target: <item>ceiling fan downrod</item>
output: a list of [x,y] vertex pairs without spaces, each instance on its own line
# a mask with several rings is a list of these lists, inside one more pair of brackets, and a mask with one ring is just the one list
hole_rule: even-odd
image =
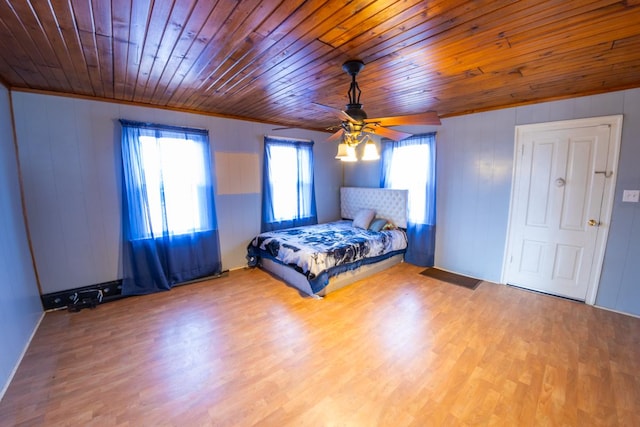
[[349,102],[346,106],[346,113],[354,119],[360,121],[365,120],[367,116],[360,103],[360,99],[361,91],[356,80],[356,76],[364,67],[364,63],[359,60],[349,60],[344,63],[342,67],[344,71],[351,75],[352,79],[348,93]]

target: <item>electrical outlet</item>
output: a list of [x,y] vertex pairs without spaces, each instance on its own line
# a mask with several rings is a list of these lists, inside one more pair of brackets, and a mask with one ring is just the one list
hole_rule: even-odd
[[636,203],[640,201],[640,190],[624,190],[623,193],[622,201],[625,202],[636,202]]

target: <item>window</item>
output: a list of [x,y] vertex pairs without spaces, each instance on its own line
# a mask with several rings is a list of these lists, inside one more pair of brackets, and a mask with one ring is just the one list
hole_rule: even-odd
[[132,221],[133,238],[146,238],[164,235],[178,235],[213,229],[213,216],[212,181],[210,167],[208,137],[206,131],[134,123],[137,127],[122,127],[128,137],[123,142],[123,160],[129,205],[129,215]]
[[436,187],[435,161],[436,145],[435,132],[430,134],[416,135],[400,141],[383,141],[381,161],[381,187],[400,189],[408,189],[408,246],[405,258],[407,262],[422,266],[433,266],[435,253]]
[[216,274],[222,271],[209,150],[208,132],[204,130],[182,128],[121,120],[122,132],[123,210],[123,225],[125,238],[123,242],[123,295],[140,295],[169,289],[176,284]]
[[313,142],[287,139],[280,139],[265,137],[263,184],[263,202],[262,231],[267,231],[317,223],[314,188],[313,169]]
[[425,189],[429,180],[430,149],[429,145],[417,144],[415,145],[406,145],[399,147],[394,150],[389,171],[389,176],[387,181],[388,187],[398,189],[409,189],[408,216],[408,221],[413,222],[421,222],[424,218],[427,207],[426,194]]
[[141,148],[140,152],[144,170],[144,184],[148,200],[150,221],[146,223],[147,228],[145,234],[149,236],[163,229],[165,220],[168,234],[181,234],[194,231],[200,231],[207,228],[206,220],[207,216],[201,207],[206,207],[206,169],[204,146],[193,140],[168,137],[141,136],[139,139]]

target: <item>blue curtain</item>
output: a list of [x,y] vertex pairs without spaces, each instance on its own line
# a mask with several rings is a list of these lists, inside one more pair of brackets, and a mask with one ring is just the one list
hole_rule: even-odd
[[415,135],[401,141],[392,141],[384,139],[382,143],[381,163],[381,187],[387,188],[408,189],[409,193],[408,226],[407,225],[408,247],[405,257],[406,261],[416,265],[428,267],[434,266],[436,221],[436,133],[430,133],[421,135]]
[[122,126],[123,208],[124,260],[123,295],[141,295],[169,289],[176,284],[202,277],[218,274],[222,271],[218,229],[214,202],[213,179],[207,131],[158,125],[120,120]]
[[314,183],[313,142],[296,140],[265,137],[264,146],[262,195],[262,215],[261,228],[262,232],[307,225],[317,224],[317,216]]

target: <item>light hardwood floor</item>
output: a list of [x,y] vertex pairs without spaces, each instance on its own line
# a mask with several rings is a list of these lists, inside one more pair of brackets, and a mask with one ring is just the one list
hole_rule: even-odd
[[338,291],[321,300],[302,298],[297,292],[260,270],[239,270],[217,280],[178,287],[169,292],[120,300],[74,314],[63,311],[47,313],[14,379],[0,405],[0,425],[23,426],[168,426],[426,426],[463,425],[640,426],[640,320],[570,301],[485,282],[473,291],[420,276],[421,268],[404,263]]

